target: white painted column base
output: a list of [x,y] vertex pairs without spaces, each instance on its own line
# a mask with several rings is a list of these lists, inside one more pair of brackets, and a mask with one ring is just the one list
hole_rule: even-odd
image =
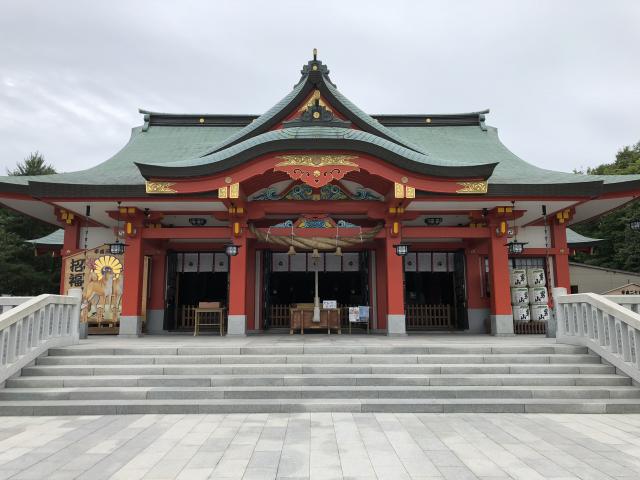
[[138,337],[142,336],[142,316],[121,316],[120,318],[119,337]]
[[246,315],[228,315],[228,324],[227,335],[232,336],[246,336]]
[[404,314],[387,314],[387,336],[403,336],[407,335],[406,330],[406,319]]
[[514,336],[513,321],[513,315],[491,315],[491,334],[494,336]]

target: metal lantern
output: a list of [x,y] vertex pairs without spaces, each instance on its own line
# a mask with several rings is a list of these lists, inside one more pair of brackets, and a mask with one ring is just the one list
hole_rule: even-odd
[[524,245],[526,245],[526,242],[519,242],[515,240],[510,242],[509,241],[506,245],[508,248],[508,253],[514,255],[522,254],[524,250]]
[[397,256],[406,256],[409,250],[409,246],[406,244],[398,244],[394,245],[396,252]]
[[114,243],[108,244],[109,246],[109,250],[110,254],[115,255],[120,255],[124,254],[126,245],[117,239]]
[[199,217],[195,217],[193,218],[189,218],[189,223],[193,226],[200,227],[204,226],[207,222],[208,221],[204,218]]
[[634,231],[640,231],[640,219],[634,219],[629,222],[629,228]]
[[237,255],[239,250],[240,246],[233,244],[227,244],[225,247],[225,252],[228,256],[232,257]]

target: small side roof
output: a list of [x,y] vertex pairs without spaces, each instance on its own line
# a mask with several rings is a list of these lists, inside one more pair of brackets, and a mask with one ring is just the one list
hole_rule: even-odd
[[31,243],[35,245],[39,245],[62,246],[64,243],[64,229],[58,229],[49,234],[42,237],[36,239],[26,240],[27,243]]
[[575,231],[569,228],[566,228],[567,243],[570,248],[574,248],[589,247],[594,246],[605,241],[605,239],[601,239],[593,238],[582,235]]

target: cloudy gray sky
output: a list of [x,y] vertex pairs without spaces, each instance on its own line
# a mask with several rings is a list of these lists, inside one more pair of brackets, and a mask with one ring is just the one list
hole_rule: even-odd
[[429,113],[462,112],[491,108],[488,123],[499,128],[501,139],[511,150],[533,164],[565,171],[612,161],[618,148],[640,141],[640,2],[636,0],[387,1],[237,1],[65,1],[2,0],[0,7],[0,168],[2,172],[36,149],[61,171],[82,169],[104,161],[126,143],[131,127],[141,123],[138,107],[166,112],[262,113],[287,93],[299,77],[299,71],[315,46],[341,92],[369,113]]

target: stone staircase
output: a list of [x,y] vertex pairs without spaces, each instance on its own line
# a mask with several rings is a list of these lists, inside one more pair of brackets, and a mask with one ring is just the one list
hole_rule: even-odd
[[48,355],[39,357],[34,365],[24,368],[21,376],[7,380],[5,388],[0,388],[0,415],[65,415],[169,413],[298,412],[305,411],[374,412],[410,412],[611,413],[640,412],[640,388],[585,348],[559,344],[517,345],[383,343],[262,345],[252,346],[219,346],[211,346],[66,347],[50,349]]

